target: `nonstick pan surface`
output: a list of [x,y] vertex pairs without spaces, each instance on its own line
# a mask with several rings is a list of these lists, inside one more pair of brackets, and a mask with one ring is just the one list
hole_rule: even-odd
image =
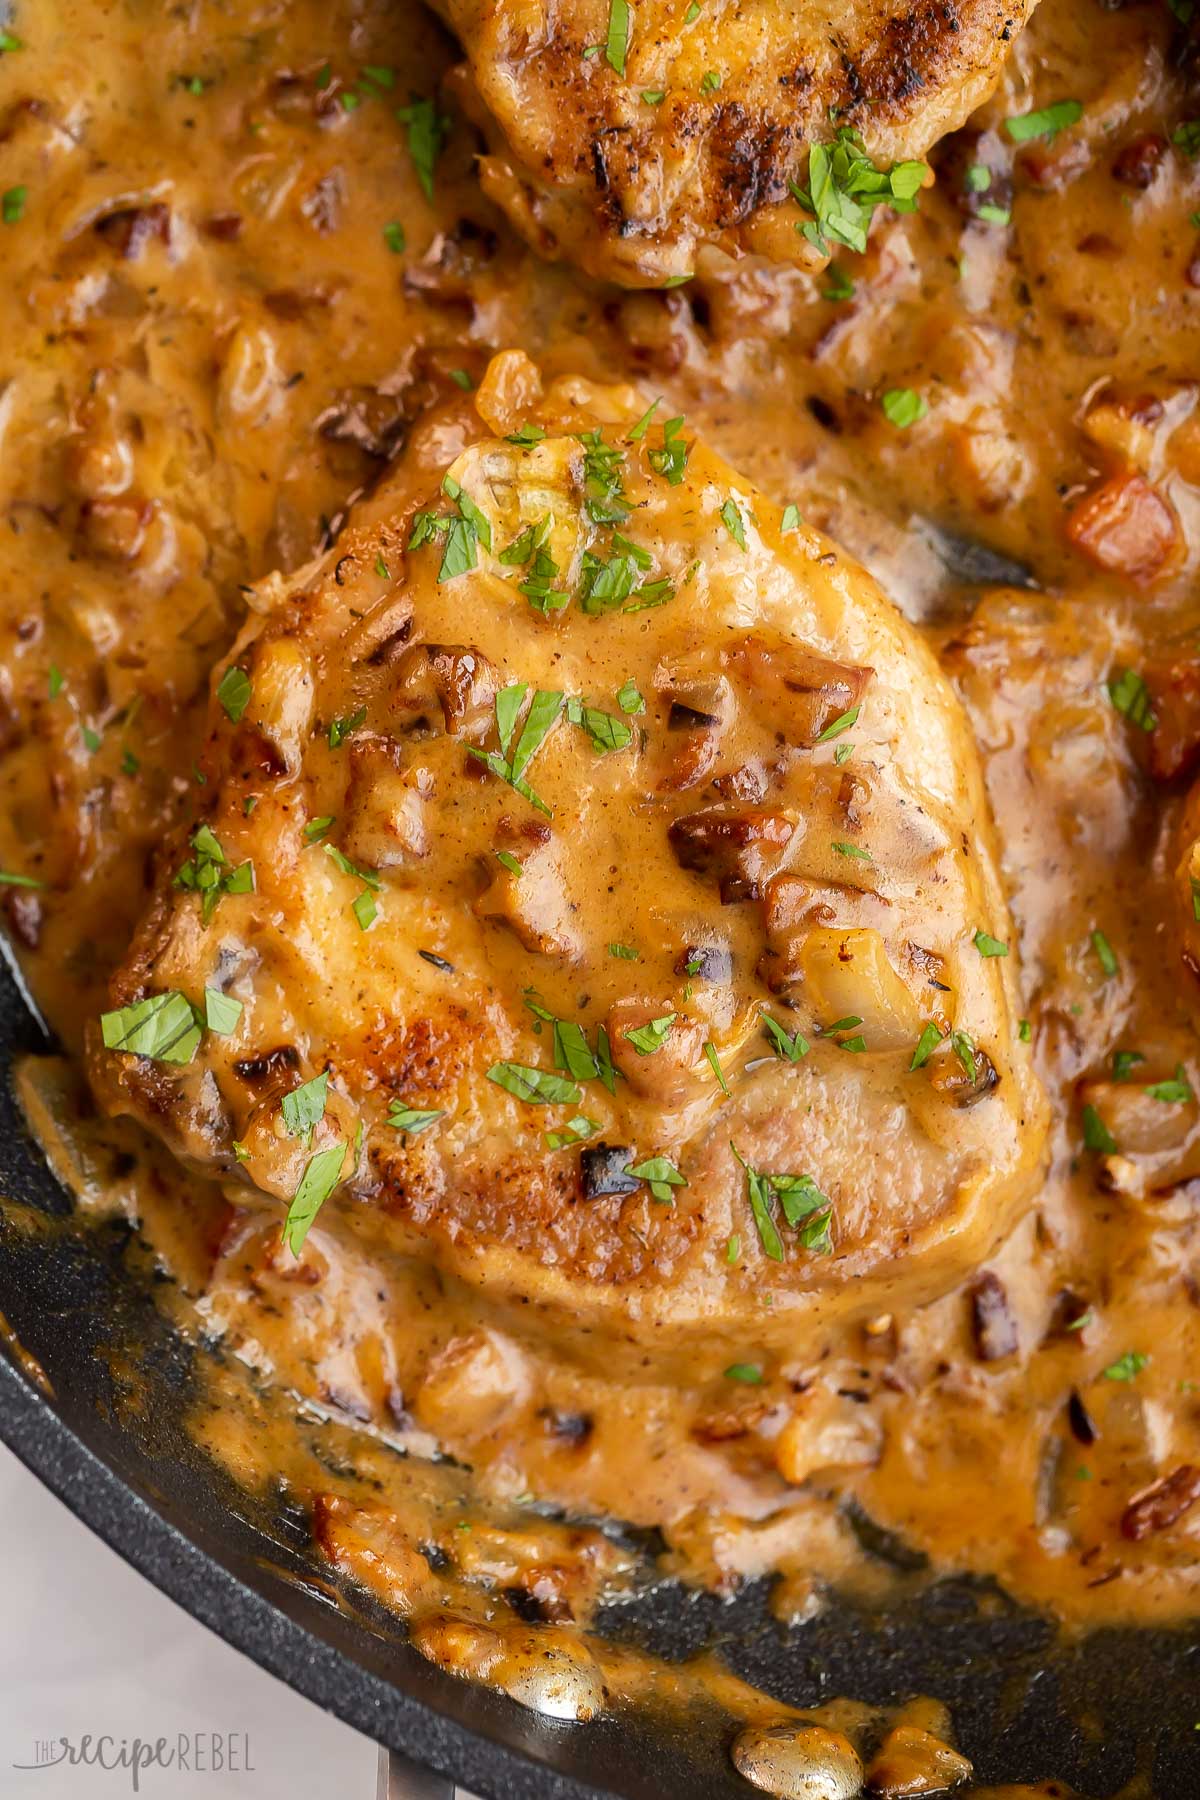
[[[0,1436],[73,1511],[158,1587],[265,1668],[364,1733],[492,1800],[722,1800],[751,1793],[727,1762],[727,1730],[715,1716],[708,1729],[625,1713],[580,1726],[545,1723],[502,1696],[447,1678],[407,1648],[399,1622],[363,1603],[350,1610],[332,1602],[301,1522],[285,1510],[262,1511],[189,1439],[183,1424],[199,1350],[167,1326],[142,1275],[135,1233],[125,1224],[39,1230],[39,1221],[63,1220],[71,1204],[26,1132],[10,1087],[12,1057],[46,1045],[16,982],[0,963],[0,1196],[0,1306],[13,1336],[0,1363]],[[1200,1631],[1108,1630],[1071,1642],[990,1585],[955,1579],[930,1585],[918,1598],[868,1613],[837,1600],[817,1619],[785,1633],[767,1609],[765,1584],[755,1584],[730,1603],[664,1585],[605,1616],[603,1628],[675,1660],[715,1644],[737,1673],[792,1704],[811,1704],[841,1695],[883,1704],[927,1692],[951,1704],[958,1737],[981,1782],[1062,1780],[1093,1800],[1106,1800],[1139,1775],[1151,1800],[1198,1800],[1200,1789]],[[116,1344],[137,1360],[146,1403],[131,1411],[115,1388],[108,1351]],[[51,1392],[43,1392],[22,1363],[21,1348],[43,1369]]]

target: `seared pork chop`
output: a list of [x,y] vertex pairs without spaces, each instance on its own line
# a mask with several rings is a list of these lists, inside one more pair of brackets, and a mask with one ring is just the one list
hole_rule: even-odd
[[927,650],[866,574],[823,538],[626,389],[561,379],[545,392],[529,359],[513,351],[496,358],[475,395],[457,394],[419,423],[397,468],[324,557],[254,590],[248,625],[214,679],[210,732],[192,812],[164,852],[155,894],[89,1052],[94,1085],[110,1110],[131,1113],[240,1199],[276,1211],[290,1252],[350,1230],[378,1257],[417,1257],[464,1284],[518,1333],[549,1327],[609,1368],[721,1367],[740,1347],[818,1347],[832,1326],[945,1291],[985,1256],[1023,1208],[1039,1172],[1046,1120],[1016,1021],[1015,959],[974,748],[959,706]]
[[[820,251],[822,204],[797,202],[788,185],[810,193],[826,176],[808,157],[813,145],[852,150],[853,169],[835,177],[832,216],[851,226],[848,238],[834,224],[833,242],[854,246],[874,195],[910,203],[924,173],[916,160],[942,135],[957,128],[994,87],[1009,46],[1036,0],[917,0],[911,5],[858,4],[832,9],[808,1],[710,0],[691,6],[678,0],[539,0],[523,4],[438,0],[438,7],[465,49],[464,98],[489,140],[481,166],[482,183],[534,248],[547,257],[569,259],[594,275],[632,285],[656,285],[691,274],[702,245],[811,264]],[[879,176],[846,134],[860,135]],[[893,187],[886,175],[897,162],[907,165]]]

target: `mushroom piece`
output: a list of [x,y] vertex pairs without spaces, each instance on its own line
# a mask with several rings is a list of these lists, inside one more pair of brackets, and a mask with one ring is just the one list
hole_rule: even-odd
[[667,766],[658,783],[659,791],[684,791],[697,785],[714,769],[723,737],[736,716],[736,701],[731,683],[723,674],[702,673],[690,674],[673,671],[656,675],[655,688],[669,705],[665,751]]
[[440,707],[446,733],[471,741],[482,741],[491,724],[493,702],[498,685],[496,673],[488,659],[473,647],[420,643],[407,648],[396,663],[390,698],[393,713],[404,726],[412,727]]
[[670,1005],[640,998],[624,998],[612,1006],[606,1020],[614,1064],[637,1097],[667,1108],[680,1106],[704,1090],[705,1078],[699,1067],[706,1032],[699,1022],[673,1012]]
[[585,948],[574,918],[575,910],[559,860],[550,827],[535,819],[518,824],[506,814],[498,822],[495,838],[496,857],[489,861],[490,883],[473,904],[478,917],[495,919],[509,927],[528,950],[574,963],[581,960]]
[[751,705],[757,697],[774,725],[784,720],[784,735],[789,743],[812,748],[829,727],[859,704],[874,673],[871,669],[839,663],[803,646],[783,643],[775,646],[752,634],[725,654],[726,665],[745,682]]
[[717,881],[722,904],[760,897],[765,882],[777,871],[781,858],[797,832],[798,821],[793,815],[762,808],[735,808],[716,806],[677,818],[668,829],[668,838],[681,866]]
[[403,747],[393,738],[352,739],[349,749],[349,780],[346,794],[342,840],[346,853],[360,865],[373,869],[395,867],[427,856],[429,846],[425,805],[434,791],[433,773],[420,765],[405,766]]
[[849,1740],[841,1732],[798,1719],[775,1726],[752,1725],[743,1730],[734,1741],[731,1754],[735,1767],[746,1780],[780,1800],[852,1800],[861,1792],[863,1765]]

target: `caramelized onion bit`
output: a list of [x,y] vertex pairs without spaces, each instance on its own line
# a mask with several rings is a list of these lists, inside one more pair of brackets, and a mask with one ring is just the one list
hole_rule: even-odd
[[491,725],[493,703],[498,684],[495,671],[486,657],[474,648],[456,645],[416,644],[407,649],[397,662],[391,696],[392,706],[402,722],[411,727],[440,706],[446,733],[474,741],[482,740]]

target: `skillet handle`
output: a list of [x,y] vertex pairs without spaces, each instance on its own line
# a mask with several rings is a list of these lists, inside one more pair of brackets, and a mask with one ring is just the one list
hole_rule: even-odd
[[421,1768],[398,1754],[381,1747],[379,1751],[377,1800],[471,1800],[471,1796],[456,1787],[453,1782],[431,1771]]

